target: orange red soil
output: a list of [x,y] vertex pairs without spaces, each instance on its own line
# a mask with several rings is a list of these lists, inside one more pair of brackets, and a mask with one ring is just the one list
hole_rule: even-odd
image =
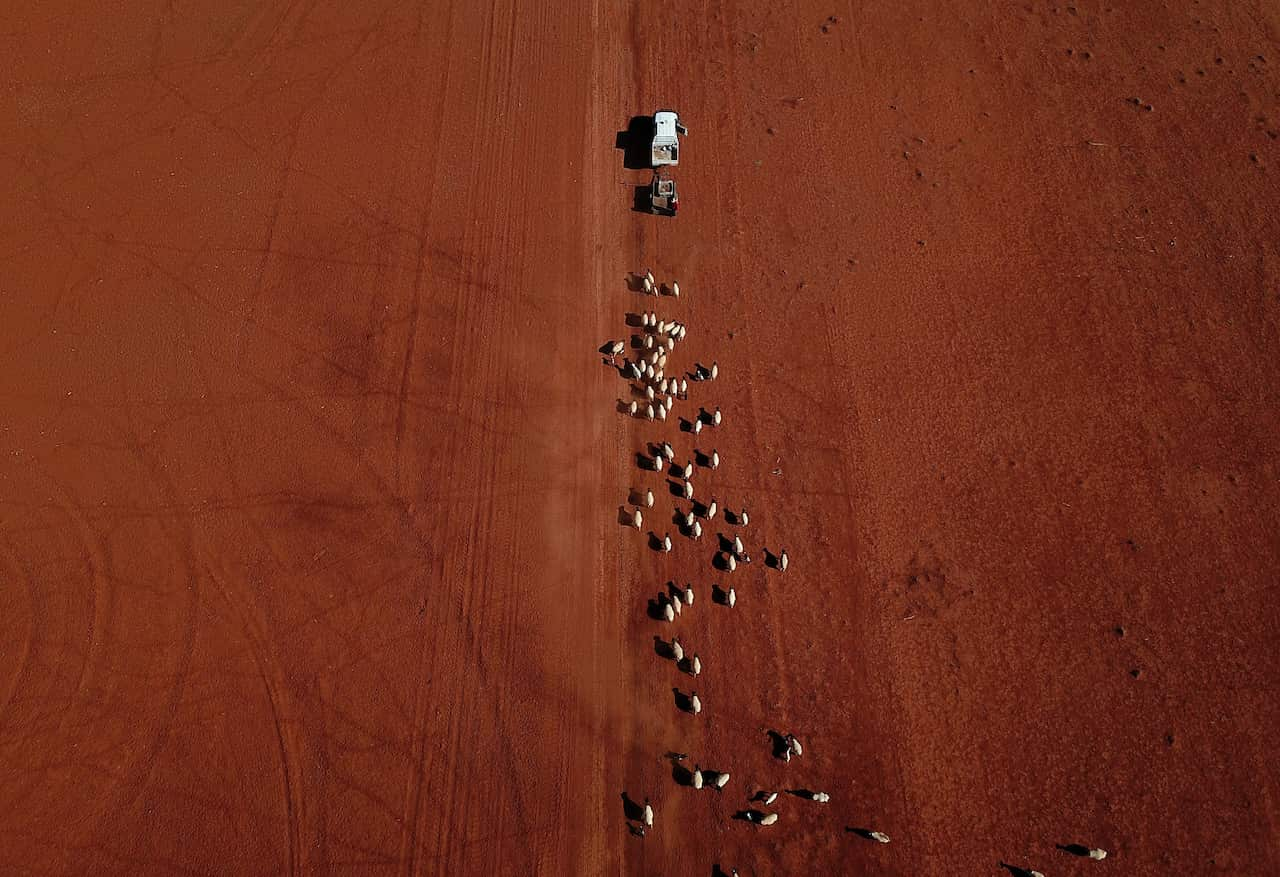
[[[1261,5],[1047,4],[732,2],[676,10],[668,4],[454,3],[212,5],[104,10],[87,3],[42,4],[6,15],[0,329],[0,868],[20,873],[712,874],[999,874],[1001,863],[1053,873],[1260,874],[1280,871],[1276,759],[1280,476],[1279,16]],[[634,453],[670,436],[682,460],[714,445],[724,464],[694,477],[701,497],[752,510],[735,610],[711,604],[713,536],[655,554],[616,515],[630,487],[655,487],[654,531],[676,504]],[[725,425],[697,438],[618,414],[628,388],[594,351],[643,308],[689,324],[675,363],[718,360],[721,374],[673,413],[721,406]],[[686,125],[677,220],[636,214],[614,133],[659,106],[678,109]],[[825,790],[825,806],[783,794],[771,828],[732,819],[755,788]],[[644,604],[669,580],[694,582],[699,600],[674,627],[647,618]],[[680,786],[664,752],[733,773],[722,793]],[[655,653],[654,637],[677,632],[706,668],[694,684]],[[685,294],[655,301],[626,291],[626,274],[647,264]],[[627,833],[623,797],[654,802],[657,825],[642,839]],[[795,731],[807,752],[785,765],[770,757],[767,730]],[[699,690],[701,716],[678,713],[671,688]],[[761,569],[764,546],[790,551],[786,576]],[[1096,866],[1056,848],[1074,842],[1110,850]],[[884,830],[893,843],[871,844],[849,828]]]

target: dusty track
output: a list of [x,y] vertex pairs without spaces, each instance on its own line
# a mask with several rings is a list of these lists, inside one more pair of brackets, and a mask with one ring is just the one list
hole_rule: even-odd
[[[1082,6],[976,13],[965,4],[730,3],[669,15],[670,6],[452,3],[427,7],[294,4],[254,12],[145,10],[109,18],[68,5],[6,22],[4,181],[0,397],[0,871],[114,873],[709,874],[715,862],[744,873],[996,874],[1001,860],[1056,873],[1268,873],[1280,870],[1277,842],[1275,572],[1280,566],[1277,142],[1280,49],[1273,12]],[[644,483],[633,452],[661,433],[614,413],[625,387],[591,352],[645,302],[624,290],[624,273],[643,264],[680,279],[688,294],[661,307],[691,325],[683,358],[718,359],[724,376],[692,399],[727,413],[712,441],[726,462],[698,488],[753,511],[748,546],[786,544],[795,562],[785,581],[743,570],[734,614],[701,601],[680,628],[706,662],[697,721],[673,710],[671,686],[690,687],[656,656],[643,600],[674,577],[708,590],[710,545],[656,556],[613,518],[628,486]],[[635,214],[613,137],[630,114],[674,105],[693,129],[679,173],[684,206],[675,223]],[[768,832],[728,819],[754,785],[827,789],[831,805],[787,801]],[[660,754],[674,748],[735,774],[723,796],[676,787]],[[625,834],[620,793],[654,799],[660,825],[642,841]],[[767,757],[766,727],[800,732],[810,751],[784,769]],[[1079,840],[1113,850],[1105,866],[1071,860],[1052,845]],[[845,834],[846,825],[882,828],[895,838],[887,848]]]

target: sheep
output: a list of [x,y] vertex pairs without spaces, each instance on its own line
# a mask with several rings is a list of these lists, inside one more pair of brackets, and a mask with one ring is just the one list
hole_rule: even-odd
[[664,405],[660,403],[657,408],[658,419],[664,422],[667,420],[668,408]]
[[787,553],[785,549],[782,549],[779,556],[779,568],[783,573],[787,570],[789,562]]
[[670,603],[664,603],[663,608],[663,615],[666,621],[670,623],[675,621],[675,611]]
[[655,343],[654,340],[654,336],[650,334],[645,335],[643,345],[645,349],[652,349]]
[[804,797],[812,801],[820,803],[827,803],[830,799],[830,794],[823,792],[811,792],[806,790],[804,791],[798,792],[799,796]]
[[680,295],[679,286],[678,282],[672,281],[669,288],[671,292],[672,296],[677,297]]
[[692,713],[696,715],[700,713],[702,709],[701,702],[695,691],[690,694],[690,708]]
[[660,354],[657,350],[653,350],[648,355],[648,363],[652,366],[657,367],[658,365]]
[[647,798],[645,800],[643,812],[643,822],[646,827],[652,827],[654,820],[654,811]]
[[665,410],[669,412],[673,409],[674,401],[673,396],[667,395],[663,401],[663,406]]
[[649,404],[646,408],[646,413],[647,419],[651,421],[655,419],[655,410],[653,405]]
[[744,546],[739,536],[735,535],[733,543],[733,547],[735,555],[741,557],[744,552]]
[[655,374],[655,370],[653,366],[649,364],[644,365],[644,374],[646,379],[650,381],[654,380]]
[[648,282],[649,286],[652,287],[656,282],[655,278],[651,270],[646,270],[645,278]]
[[685,481],[683,491],[685,500],[691,500],[694,493],[693,485],[691,481]]
[[721,409],[717,406],[712,416],[712,424],[717,427],[721,425],[722,419]]
[[681,377],[679,385],[679,395],[683,398],[687,398],[688,392],[688,387],[687,380]]
[[651,508],[654,506],[655,499],[652,489],[647,489],[645,496],[645,503],[646,507]]
[[668,532],[664,537],[663,544],[663,551],[669,553],[672,549],[672,541]]
[[717,450],[713,449],[710,459],[710,468],[714,470],[719,468],[720,460]]
[[1086,857],[1092,860],[1099,861],[1105,859],[1108,854],[1105,850],[1098,848],[1089,848],[1081,844],[1075,843],[1064,845],[1058,844],[1057,848],[1063,851],[1079,857]]
[[733,608],[736,604],[736,592],[734,588],[730,587],[727,594],[726,601],[729,608]]
[[701,790],[704,786],[704,779],[702,771],[696,766],[692,774],[691,781],[692,787],[696,790]]
[[663,378],[659,380],[659,390],[662,394],[666,394],[668,391],[668,383],[667,379]]
[[[868,837],[882,844],[887,844],[890,842],[890,838],[884,833],[877,831],[872,831],[868,833]],[[1037,877],[1044,877],[1044,875],[1034,871],[1030,872]]]
[[661,446],[660,449],[661,454],[669,460],[673,462],[674,456],[674,449],[668,442],[664,441]]
[[730,772],[718,772],[714,784],[718,790],[722,790],[727,784],[730,778]]
[[748,512],[744,507],[739,515],[739,519],[741,526],[747,526],[749,522]]
[[726,563],[728,571],[732,572],[736,571],[737,562],[735,557],[731,554],[728,554]]
[[688,461],[685,467],[683,468],[682,473],[683,478],[687,480],[692,478],[694,471],[694,465],[692,461]]
[[779,792],[774,791],[766,795],[762,802],[766,805],[771,805],[777,800]]
[[646,398],[650,402],[654,401],[656,395],[653,386],[646,386],[645,391]]
[[658,334],[665,334],[667,330],[668,325],[665,320],[660,320],[656,327]]
[[695,597],[692,585],[688,585],[684,590],[683,597],[686,605],[693,605]]
[[646,276],[643,280],[643,290],[646,295],[651,294],[653,289],[653,282],[650,276]]
[[718,364],[714,360],[709,373],[711,379],[714,380],[718,378]]
[[713,497],[707,509],[707,519],[711,520],[715,518],[718,509],[718,505],[715,498]]
[[798,756],[803,755],[803,748],[799,740],[792,734],[787,734],[785,739],[788,744],[788,751]]
[[692,529],[693,537],[696,539],[700,539],[702,535],[702,526],[700,522],[695,520],[693,522]]
[[690,664],[690,675],[695,677],[701,674],[701,663],[697,654],[695,653],[692,658]]
[[621,354],[625,349],[625,341],[613,341],[610,347],[610,356],[613,357]]
[[659,376],[663,373],[668,360],[667,354],[661,351],[658,351],[659,354],[656,363]]
[[674,659],[677,663],[683,660],[684,656],[683,646],[679,642],[677,637],[673,637],[671,641],[670,646]]
[[775,824],[778,818],[778,814],[773,811],[762,816],[759,820],[759,824],[767,826]]
[[682,613],[682,605],[680,601],[674,600],[667,594],[665,598],[672,607],[676,616],[680,616]]
[[701,419],[694,420],[693,427],[692,426],[694,434],[698,434],[701,432],[703,425]]
[[1093,848],[1088,851],[1087,856],[1092,860],[1099,861],[1105,859],[1108,855],[1107,851],[1099,848]]
[[628,363],[629,376],[634,380],[642,380],[644,377],[644,373],[639,365],[633,362]]
[[656,456],[652,461],[650,465],[654,471],[661,471],[663,468],[663,458],[660,456]]
[[668,338],[665,343],[666,348],[669,352],[674,351],[675,346],[676,342],[674,338]]
[[633,417],[637,416],[638,412],[638,403],[633,400],[630,404],[629,408],[630,414]]
[[686,513],[684,520],[686,529],[692,530],[694,523],[696,523],[695,517],[692,511]]
[[642,513],[638,507],[633,511],[632,524],[635,529],[638,530],[642,528],[643,518]]

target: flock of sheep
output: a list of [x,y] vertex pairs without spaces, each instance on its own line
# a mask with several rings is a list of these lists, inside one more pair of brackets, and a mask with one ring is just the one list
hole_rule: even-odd
[[[630,382],[633,398],[619,402],[619,410],[637,419],[667,421],[677,402],[689,399],[689,382],[716,381],[719,376],[719,364],[697,365],[680,377],[667,375],[668,359],[688,333],[682,321],[664,319],[649,309],[638,318],[640,332],[627,341],[610,341],[601,348],[608,363]],[[672,495],[689,503],[687,510],[677,505],[671,517],[679,535],[694,542],[703,538],[703,525],[711,526],[721,509],[715,496],[695,501],[694,477],[699,466],[714,471],[722,463],[717,449],[693,451],[694,458],[680,464],[673,444],[666,440],[648,446],[637,455],[640,468],[669,475]],[[693,584],[680,588],[674,582],[650,604],[650,616],[672,625],[696,603]],[[730,537],[720,533],[713,568],[730,575],[742,564],[753,562],[739,531]],[[757,791],[734,817],[763,827],[777,823],[777,791]],[[646,512],[652,514],[656,500],[653,488],[633,489],[619,512],[620,522],[643,532]],[[703,672],[700,654],[687,651],[677,635],[668,640],[657,636],[659,654],[673,661],[678,670],[695,680]],[[732,775],[726,770],[714,770],[695,765],[692,771],[684,770],[682,781],[696,790],[706,788],[725,789]],[[654,808],[647,796],[641,807],[624,795],[630,831],[641,838],[654,826]],[[724,423],[720,407],[709,410],[700,407],[696,418],[680,420],[680,432],[700,435],[704,429],[715,431]],[[649,296],[679,298],[679,283],[659,284],[649,270],[633,277],[632,288]],[[805,752],[795,735],[771,731],[774,757],[786,763]],[[676,688],[676,706],[693,716],[702,713],[703,703],[695,689],[686,694]],[[712,586],[712,601],[732,609],[739,599],[734,587]],[[648,532],[649,546],[656,551],[673,551],[672,533],[664,528],[661,537],[655,529]],[[774,554],[764,548],[765,566],[784,574],[790,565],[785,548]],[[734,528],[747,528],[750,518],[747,509],[724,509],[724,521]],[[1106,851],[1075,844],[1059,848],[1096,861],[1107,857]],[[821,804],[831,801],[829,793],[795,788],[789,794]],[[849,828],[849,832],[886,845],[891,839],[881,831]],[[1024,877],[1044,877],[1040,872],[1001,863],[1010,873]],[[689,756],[673,752],[667,754],[675,766]]]

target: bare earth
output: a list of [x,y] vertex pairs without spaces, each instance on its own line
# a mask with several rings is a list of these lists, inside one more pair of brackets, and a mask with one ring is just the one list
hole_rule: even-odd
[[[1280,10],[1263,3],[1008,4],[739,0],[697,5],[443,0],[425,3],[17,4],[0,18],[0,622],[0,872],[43,874],[707,874],[1002,875],[1001,861],[1055,875],[1280,874],[1280,601]],[[709,566],[723,518],[664,556],[617,521],[629,487],[655,487],[652,529],[676,533],[664,481],[637,468],[635,452],[665,436],[690,458],[694,437],[618,414],[629,389],[594,351],[644,308],[690,325],[674,363],[718,360],[721,375],[673,413],[721,406],[725,425],[698,438],[724,465],[694,476],[699,498],[752,511],[743,537],[757,562],[727,577]],[[686,125],[677,220],[630,212],[643,172],[624,170],[614,133],[660,106],[678,109]],[[782,795],[772,828],[732,819],[756,788],[826,790],[828,805]],[[646,617],[645,604],[670,579],[694,583],[699,601],[672,627]],[[664,752],[733,773],[723,793],[678,786]],[[677,633],[705,664],[695,685],[655,653],[653,636]],[[626,274],[647,265],[684,288],[679,301],[629,293]],[[658,823],[642,840],[627,833],[622,795],[653,801]],[[770,757],[766,730],[795,731],[807,752],[786,766]],[[699,690],[701,716],[678,713],[671,688]],[[763,546],[790,551],[786,576],[762,569]],[[1099,865],[1055,849],[1073,842],[1111,851]],[[711,584],[733,582],[736,609],[711,604]],[[847,828],[884,830],[892,844],[867,842]]]

